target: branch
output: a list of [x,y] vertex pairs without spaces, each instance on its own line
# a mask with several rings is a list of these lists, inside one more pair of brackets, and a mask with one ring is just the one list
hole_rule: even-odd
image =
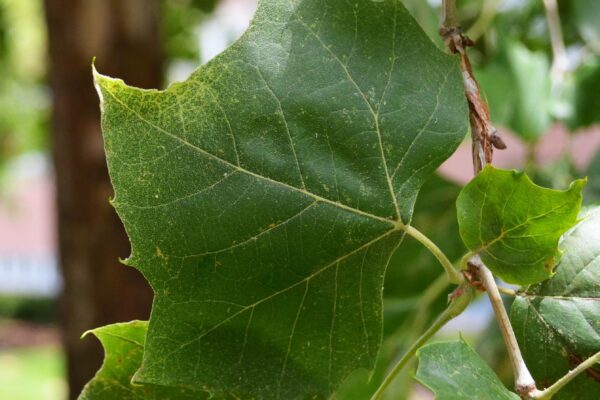
[[448,322],[463,312],[471,302],[475,291],[467,284],[463,284],[456,289],[451,296],[453,297],[451,303],[429,328],[411,346],[403,356],[394,366],[371,398],[371,400],[379,400],[383,398],[384,393],[404,367],[414,356],[419,348],[423,345]]
[[515,290],[508,288],[500,286],[498,286],[498,288],[499,292],[505,295],[514,297],[517,296],[517,292]]
[[[491,163],[493,156],[493,148],[502,149],[507,148],[491,123],[488,106],[481,96],[479,87],[466,52],[466,48],[473,45],[472,41],[463,34],[458,20],[455,0],[443,0],[443,15],[440,33],[449,51],[460,56],[466,94],[469,105],[472,140],[473,166],[475,174],[479,173],[486,163]],[[469,258],[463,258],[461,265],[467,260],[470,274],[474,271],[486,290],[499,324],[512,366],[515,378],[515,390],[523,400],[550,400],[557,392],[581,373],[600,361],[600,351],[570,371],[551,386],[543,391],[538,390],[534,380],[524,361],[513,329],[501,298],[499,289],[492,274],[477,255],[473,255]],[[562,84],[568,61],[561,29],[556,0],[544,0],[551,39],[554,58],[552,67],[553,85]],[[514,291],[506,289],[506,294],[515,295]]]
[[385,343],[386,347],[390,347],[394,348],[394,345],[399,342],[406,332],[410,332],[410,342],[417,339],[429,316],[429,310],[435,300],[441,296],[450,284],[446,274],[442,273],[423,291],[416,305],[415,310],[410,312],[414,317],[412,320],[408,319],[392,334],[386,339]]
[[478,256],[473,256],[469,262],[470,267],[477,269],[483,285],[487,292],[495,314],[498,321],[513,369],[515,380],[515,391],[523,398],[528,398],[533,394],[537,392],[535,382],[528,369],[524,361],[510,321],[499,292],[498,287],[492,274]]
[[600,362],[600,352],[598,352],[580,364],[574,369],[570,371],[565,375],[548,388],[538,392],[532,396],[533,399],[542,400],[550,400],[557,392],[574,379],[583,372],[597,363]]
[[[432,304],[446,291],[450,284],[445,273],[442,273],[428,286],[420,297],[415,308],[411,313],[411,318],[409,318],[392,334],[384,342],[385,354],[390,354],[390,359],[389,363],[391,366],[406,349],[405,345],[399,346],[396,344],[401,343],[410,344],[419,339],[429,320],[430,314]],[[408,382],[411,377],[407,373],[396,377],[396,382]],[[410,369],[414,363],[414,358],[404,365],[404,369]]]
[[466,95],[468,102],[471,128],[473,165],[475,174],[479,173],[485,164],[492,162],[493,154],[493,148],[502,149],[507,147],[500,137],[491,122],[489,110],[486,102],[482,97],[478,83],[473,73],[470,61],[466,52],[466,48],[474,44],[468,37],[463,34],[457,17],[456,0],[443,0],[442,22],[439,32],[442,37],[449,52],[460,55],[460,63]]
[[410,225],[406,225],[404,229],[406,233],[414,238],[426,247],[438,260],[446,272],[448,279],[451,283],[459,285],[464,281],[464,277],[454,266],[438,246],[434,243],[426,236],[418,230]]

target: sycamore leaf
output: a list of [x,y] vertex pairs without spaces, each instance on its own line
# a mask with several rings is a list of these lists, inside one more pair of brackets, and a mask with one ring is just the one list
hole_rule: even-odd
[[560,191],[543,188],[534,184],[524,173],[497,169],[489,165],[463,189],[457,200],[458,217],[461,237],[469,250],[480,255],[482,259],[492,272],[507,282],[524,285],[541,281],[550,277],[559,255],[557,247],[560,236],[576,223],[582,200],[581,192],[586,180],[578,180],[572,183],[568,190]]
[[423,182],[456,148],[467,130],[467,112],[457,60],[437,50],[398,0],[341,2],[309,0],[263,0],[250,27],[240,40],[185,81],[164,91],[146,91],[126,86],[123,82],[96,74],[103,112],[102,121],[109,168],[116,195],[113,203],[132,241],[132,254],[127,263],[138,268],[154,287],[155,298],[141,367],[134,378],[135,382],[196,388],[218,396],[229,394],[242,398],[291,399],[328,397],[346,376],[358,368],[372,369],[379,350],[382,327],[381,293],[385,268],[411,218],[415,198]]
[[[539,388],[547,387],[575,367],[579,363],[600,350],[600,208],[595,208],[587,213],[576,227],[566,234],[560,246],[564,253],[552,279],[527,288],[516,299],[511,308],[511,319],[527,364],[537,382]],[[589,370],[560,391],[553,399],[592,400],[600,398],[600,366]]]
[[417,380],[434,392],[437,400],[478,400],[482,399],[491,400],[519,400],[519,396],[507,389],[501,382],[494,372],[472,348],[464,340],[458,341],[434,343],[425,346],[418,350],[419,365],[416,375]]
[[134,322],[110,325],[90,331],[99,339],[105,350],[105,359],[102,367],[95,376],[85,387],[78,400],[137,400],[141,399],[150,400],[193,400],[208,399],[208,395],[205,393],[182,389],[152,385],[131,385],[131,379],[141,364],[145,337],[147,329],[147,322],[133,321]]

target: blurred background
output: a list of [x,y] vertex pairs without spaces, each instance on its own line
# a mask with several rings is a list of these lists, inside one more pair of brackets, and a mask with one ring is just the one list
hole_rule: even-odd
[[[86,330],[113,322],[148,318],[152,292],[137,272],[118,263],[129,254],[129,244],[117,217],[108,202],[112,192],[106,169],[99,120],[99,108],[91,77],[91,58],[102,73],[123,78],[128,84],[148,88],[164,88],[171,82],[184,80],[193,69],[215,56],[245,30],[256,6],[256,0],[0,0],[0,400],[73,400],[102,363],[102,349],[93,338],[79,339]],[[526,169],[536,182],[550,187],[563,188],[575,177],[589,176],[585,202],[592,203],[600,200],[600,24],[600,2],[596,0],[458,0],[466,33],[478,44],[469,52],[496,124],[509,147],[495,156],[499,167]],[[420,294],[440,275],[440,268],[426,251],[407,239],[391,263],[385,286],[385,334],[381,364],[370,384],[365,384],[366,374],[356,373],[340,390],[340,399],[365,399],[383,374],[387,362],[395,358],[444,303],[445,285],[427,292],[434,301],[429,313],[424,309]],[[459,238],[453,203],[461,186],[471,178],[470,144],[466,142],[421,191],[413,222],[452,257],[458,258],[464,251]],[[486,301],[480,301],[442,332],[441,336],[461,331],[510,384],[511,374]],[[439,0],[403,0],[438,47]],[[396,383],[394,398],[430,399],[425,391],[409,383],[409,373]]]

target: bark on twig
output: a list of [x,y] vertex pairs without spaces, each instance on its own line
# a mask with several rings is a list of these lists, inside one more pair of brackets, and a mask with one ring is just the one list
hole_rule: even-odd
[[535,382],[523,359],[516,337],[496,283],[492,274],[478,256],[473,256],[469,261],[469,267],[473,270],[477,271],[476,273],[480,278],[483,286],[487,292],[495,314],[505,343],[507,347],[507,352],[512,365],[515,379],[515,390],[523,399],[527,399],[538,393]]
[[[444,0],[442,24],[439,31],[449,51],[460,56],[460,63],[466,95],[468,103],[472,138],[472,153],[474,174],[477,175],[485,165],[492,162],[494,148],[505,150],[506,146],[491,122],[489,109],[486,102],[483,98],[477,81],[474,75],[466,49],[474,44],[462,31],[458,20],[455,0]],[[483,263],[477,254],[468,259],[467,280],[476,288],[481,285],[487,292],[492,305],[502,333],[512,365],[515,378],[515,389],[522,399],[528,399],[539,393],[534,380],[529,371],[524,361],[511,324],[500,295],[498,287],[492,274]]]
[[469,111],[472,139],[472,151],[474,174],[479,173],[485,165],[492,162],[493,156],[493,147],[505,150],[506,146],[491,122],[489,109],[486,102],[482,96],[479,85],[474,75],[466,49],[474,44],[463,32],[457,17],[455,0],[444,0],[442,22],[439,32],[445,43],[448,50],[452,53],[460,55],[460,63],[466,95],[469,107]]

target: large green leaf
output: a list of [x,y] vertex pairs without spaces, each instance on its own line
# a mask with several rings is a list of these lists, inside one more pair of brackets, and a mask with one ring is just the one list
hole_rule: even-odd
[[[527,364],[536,380],[539,388],[547,387],[565,374],[579,363],[600,350],[600,207],[590,211],[575,228],[566,234],[560,246],[564,253],[553,278],[528,288],[519,295],[513,304],[511,311],[511,318]],[[582,375],[559,392],[555,400],[594,400],[600,398],[600,365]]]
[[78,400],[137,400],[141,399],[152,400],[198,400],[208,398],[206,393],[168,387],[162,387],[154,385],[131,385],[131,379],[141,364],[145,337],[147,329],[147,322],[133,321],[134,322],[110,325],[91,331],[101,342],[105,350],[105,360],[101,369],[92,380],[85,387]]
[[328,396],[350,372],[358,368],[372,369],[379,350],[382,323],[381,294],[385,266],[404,235],[404,224],[410,221],[415,198],[425,179],[456,149],[466,130],[466,108],[457,59],[439,52],[397,0],[342,2],[307,0],[263,0],[248,31],[234,45],[183,82],[163,91],[146,91],[126,86],[123,82],[96,74],[102,102],[106,153],[116,195],[114,203],[132,241],[132,254],[127,263],[140,269],[156,291],[142,366],[134,378],[136,382],[193,387],[219,395],[227,393],[243,398],[319,398]]
[[433,343],[422,347],[417,353],[419,364],[416,377],[420,382],[431,389],[435,394],[437,400],[478,400],[482,399],[491,400],[519,400],[519,396],[505,388],[494,372],[466,342],[461,341]]
[[507,282],[518,284],[527,284],[539,282],[551,276],[558,256],[557,246],[560,236],[576,223],[582,200],[581,192],[586,180],[576,180],[567,191],[560,191],[543,188],[534,184],[524,173],[497,169],[489,165],[463,189],[457,200],[458,218],[461,236],[468,249],[480,255],[485,264],[498,276]]

